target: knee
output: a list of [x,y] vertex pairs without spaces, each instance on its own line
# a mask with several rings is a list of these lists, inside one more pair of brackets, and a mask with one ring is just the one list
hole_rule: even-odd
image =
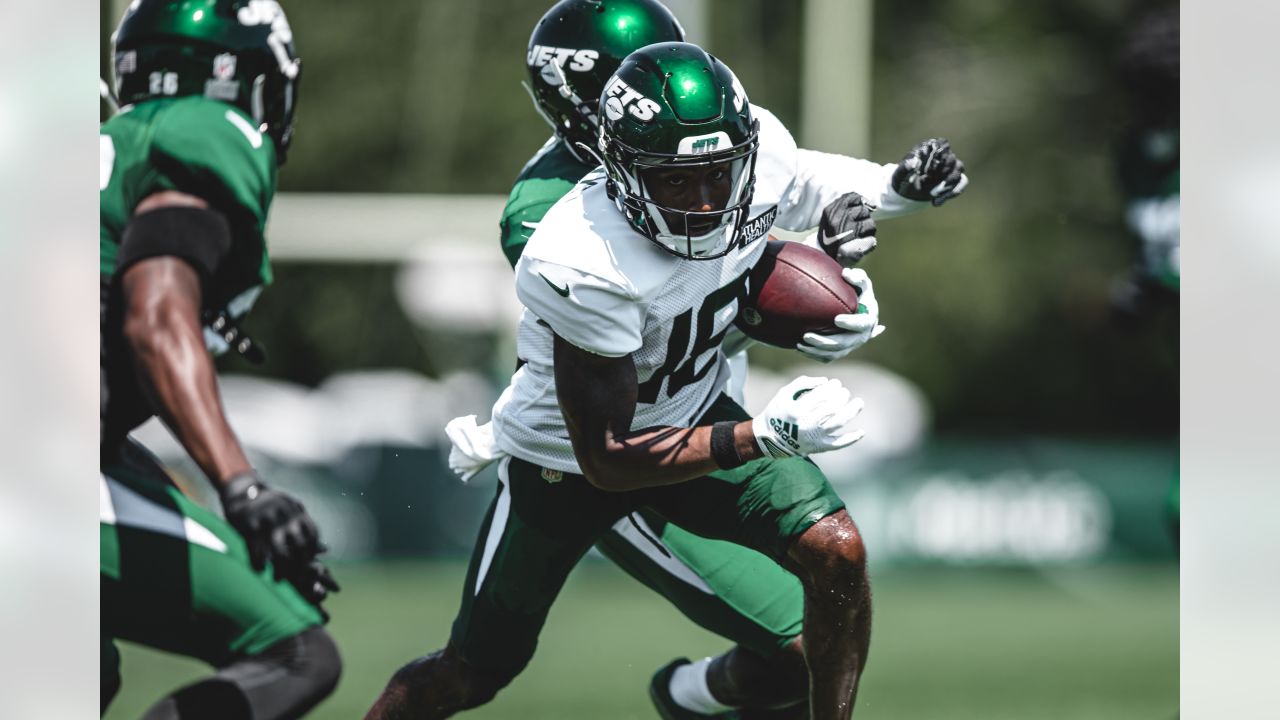
[[221,667],[215,676],[181,689],[152,708],[146,718],[191,717],[300,717],[333,692],[341,673],[342,663],[336,644],[322,627],[312,627],[299,634],[278,642],[259,653],[242,658]]
[[342,670],[342,661],[336,643],[324,628],[316,626],[273,646],[262,653],[222,669],[219,674],[224,679],[232,681],[248,699],[251,706],[260,714],[268,717],[272,716],[268,709],[284,708],[300,713],[314,706],[331,694],[336,687]]
[[335,641],[323,628],[316,627],[310,629],[299,636],[299,650],[295,658],[296,674],[314,697],[321,699],[331,694],[336,687],[342,671],[342,659]]
[[866,549],[859,531],[845,510],[841,510],[810,527],[795,543],[788,557],[796,567],[797,573],[809,592],[828,592],[853,588],[861,592],[868,585]]

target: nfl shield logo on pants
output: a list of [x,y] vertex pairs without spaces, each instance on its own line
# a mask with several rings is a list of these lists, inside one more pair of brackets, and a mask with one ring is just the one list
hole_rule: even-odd
[[541,474],[542,479],[550,483],[560,482],[563,478],[563,472],[561,471],[542,467]]

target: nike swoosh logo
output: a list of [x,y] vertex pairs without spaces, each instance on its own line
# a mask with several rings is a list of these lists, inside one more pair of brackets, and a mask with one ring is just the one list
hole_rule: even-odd
[[556,293],[563,297],[569,297],[570,291],[567,283],[563,288],[558,286],[539,272],[539,277],[543,279]]

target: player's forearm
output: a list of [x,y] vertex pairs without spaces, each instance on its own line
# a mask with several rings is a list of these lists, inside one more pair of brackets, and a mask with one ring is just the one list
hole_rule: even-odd
[[127,332],[134,356],[137,371],[158,413],[193,459],[212,481],[220,483],[251,469],[248,459],[226,420],[216,385],[216,375],[199,327],[195,322],[173,317],[176,312],[161,310],[154,318],[134,322]]
[[164,420],[193,459],[212,481],[219,484],[250,469],[250,464],[226,421],[217,388],[213,365],[205,347],[199,317],[202,300],[200,275],[191,264],[175,257],[157,256],[139,261],[124,270],[121,279],[126,309],[122,331],[131,349],[136,373],[156,412]]
[[[636,368],[630,356],[615,358],[600,356],[578,349],[557,336],[554,348],[556,388],[561,411],[579,466],[590,483],[605,491],[625,491],[679,483],[708,474],[722,467],[713,451],[712,427],[686,428],[667,426],[633,429],[638,395]],[[738,464],[760,457],[750,420],[733,426],[732,450],[739,457],[733,458],[727,443],[721,450],[721,459]]]
[[[601,449],[584,464],[580,462],[589,480],[598,487],[612,491],[625,491],[681,483],[722,469],[712,450],[712,427],[685,428],[659,427],[616,436],[606,431]],[[750,421],[741,421],[733,427],[733,448],[743,463],[762,456],[756,443]]]

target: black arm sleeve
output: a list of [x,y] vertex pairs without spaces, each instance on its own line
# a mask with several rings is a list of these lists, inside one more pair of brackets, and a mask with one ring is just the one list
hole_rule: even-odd
[[215,210],[190,207],[164,207],[134,216],[126,226],[119,250],[115,272],[117,276],[134,263],[148,258],[160,256],[173,256],[183,259],[196,268],[204,280],[210,278],[230,251],[231,241],[230,227],[225,215]]

